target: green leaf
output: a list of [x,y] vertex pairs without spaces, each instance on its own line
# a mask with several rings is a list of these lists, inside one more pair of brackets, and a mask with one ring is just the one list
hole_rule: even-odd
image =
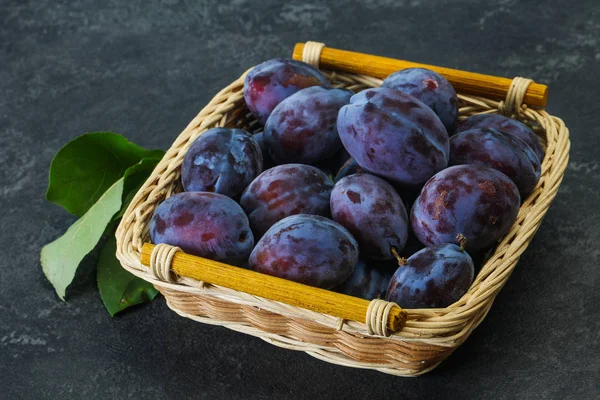
[[44,273],[55,289],[59,297],[64,300],[66,289],[72,281],[79,265],[82,260],[96,245],[100,239],[106,227],[113,217],[121,209],[124,178],[121,178],[114,183],[83,216],[72,225],[63,236],[43,247],[40,259]]
[[160,160],[160,158],[144,158],[137,164],[128,168],[124,174],[124,185],[121,209],[117,215],[115,215],[114,219],[118,219],[122,217],[131,201],[153,170],[156,165]]
[[129,307],[153,300],[159,292],[151,284],[136,276],[130,273],[121,266],[115,255],[116,251],[116,240],[113,234],[107,241],[101,251],[97,266],[97,280],[98,286],[102,300],[111,317],[117,313]]
[[74,215],[81,216],[87,212],[109,187],[122,177],[125,171],[145,158],[160,158],[165,153],[160,150],[147,150],[129,141],[121,135],[108,132],[98,132],[81,135],[63,147],[55,156],[51,164],[48,189],[46,195],[47,200],[61,206]]

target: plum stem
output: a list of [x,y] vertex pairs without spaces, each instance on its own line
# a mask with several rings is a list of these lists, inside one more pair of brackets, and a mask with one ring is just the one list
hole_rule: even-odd
[[397,251],[395,247],[391,247],[391,251],[397,261],[399,266],[404,266],[408,263],[406,258],[400,256]]
[[464,252],[465,249],[467,244],[467,240],[465,236],[461,233],[459,233],[456,237],[456,241],[457,241],[460,247],[460,251],[463,252]]

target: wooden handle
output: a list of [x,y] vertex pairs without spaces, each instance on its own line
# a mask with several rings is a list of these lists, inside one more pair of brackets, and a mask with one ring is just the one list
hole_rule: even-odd
[[[295,306],[349,320],[365,323],[370,301],[322,289],[267,275],[177,251],[171,263],[171,270],[181,276],[232,289],[271,300],[277,301]],[[393,307],[388,317],[387,326],[392,332],[400,329],[406,319],[406,312],[398,307]],[[150,265],[151,256],[155,245],[146,242],[142,247],[141,263],[146,266]]]
[[[320,56],[320,67],[324,69],[335,70],[364,75],[384,79],[396,71],[408,68],[418,67],[430,69],[446,77],[459,93],[469,94],[497,100],[504,100],[510,88],[512,79],[481,74],[401,60],[331,48],[323,47]],[[530,106],[545,107],[548,99],[548,86],[534,82],[529,85],[524,97],[524,103]],[[305,43],[297,43],[293,52],[293,59],[302,60]]]

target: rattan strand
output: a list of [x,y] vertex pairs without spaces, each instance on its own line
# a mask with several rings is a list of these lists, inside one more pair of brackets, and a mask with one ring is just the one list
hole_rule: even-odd
[[[567,165],[570,146],[568,130],[563,121],[541,109],[529,108],[521,102],[527,80],[518,79],[504,101],[496,101],[480,97],[460,95],[459,117],[485,113],[502,113],[511,115],[537,129],[546,145],[546,155],[542,163],[541,179],[534,191],[522,204],[517,220],[510,231],[499,243],[494,253],[481,269],[469,291],[456,303],[444,309],[407,310],[407,320],[402,330],[385,337],[371,335],[368,325],[346,320],[340,330],[340,319],[326,315],[182,277],[176,279],[163,271],[156,274],[139,262],[142,244],[149,240],[148,231],[149,220],[156,206],[167,197],[181,190],[179,168],[185,153],[191,142],[207,129],[218,126],[233,126],[256,130],[256,122],[250,117],[243,100],[243,76],[219,92],[182,132],[130,204],[117,230],[117,257],[128,271],[154,284],[165,296],[168,306],[180,315],[204,323],[224,326],[230,329],[255,336],[280,347],[302,351],[322,360],[351,367],[372,369],[393,375],[414,376],[430,371],[462,343],[486,316],[496,296],[511,274],[519,257],[531,241],[558,190]],[[381,85],[381,80],[366,76],[324,71],[334,86],[357,91]]]

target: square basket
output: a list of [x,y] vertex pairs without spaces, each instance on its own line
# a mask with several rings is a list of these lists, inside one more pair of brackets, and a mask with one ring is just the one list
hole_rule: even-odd
[[[166,245],[152,246],[148,244],[150,219],[157,205],[173,194],[181,191],[180,168],[184,156],[191,143],[206,130],[215,127],[236,127],[255,132],[260,128],[247,109],[243,96],[243,83],[247,72],[218,93],[177,138],[130,204],[117,230],[117,256],[125,269],[151,283],[164,295],[170,308],[182,316],[204,323],[219,325],[255,336],[275,345],[289,349],[300,350],[325,361],[346,366],[378,370],[392,375],[413,376],[430,371],[465,341],[470,334],[486,316],[496,296],[508,279],[520,256],[532,239],[557,192],[567,165],[570,145],[568,130],[561,119],[550,115],[542,108],[535,108],[522,103],[530,81],[519,77],[513,80],[505,100],[468,95],[456,85],[459,96],[459,118],[482,113],[502,113],[526,123],[539,135],[546,151],[541,167],[541,178],[533,193],[522,203],[516,222],[478,273],[468,292],[457,302],[446,308],[436,309],[400,310],[397,305],[380,300],[368,301],[273,278],[263,290],[276,296],[262,296],[260,291],[246,292],[234,289],[242,281],[262,282],[264,275],[178,252],[176,248]],[[380,85],[382,80],[369,75],[350,73],[348,68],[341,67],[336,70],[322,70],[335,87],[347,88],[355,92]],[[318,68],[322,46],[307,42],[301,58]],[[298,297],[312,290],[317,294],[307,296],[323,302],[320,307],[314,307]],[[213,278],[200,279],[205,272],[212,274]],[[224,271],[233,275],[223,278]]]

